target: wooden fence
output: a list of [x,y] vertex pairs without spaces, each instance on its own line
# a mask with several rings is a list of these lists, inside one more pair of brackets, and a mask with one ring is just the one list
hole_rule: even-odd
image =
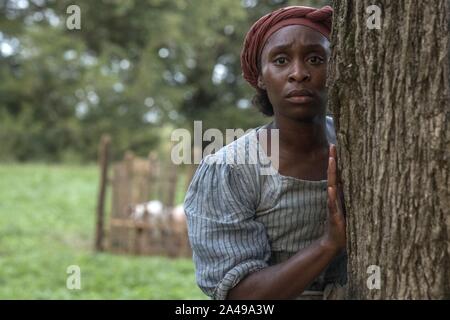
[[[155,153],[150,153],[147,159],[136,157],[130,152],[126,153],[123,160],[112,165],[112,177],[108,178],[109,168],[109,152],[111,141],[109,137],[105,136],[101,139],[99,151],[100,182],[97,211],[96,238],[95,246],[97,251],[105,250],[116,253],[123,253],[141,255],[164,255],[174,257],[182,256],[191,257],[192,252],[189,245],[185,216],[181,206],[175,206],[175,200],[177,188],[179,168],[169,161],[161,162]],[[109,222],[105,228],[105,202],[108,186],[111,186],[111,198],[112,202]],[[163,207],[155,211],[148,202],[153,199],[158,201]],[[189,181],[196,167],[192,167],[187,175]],[[180,188],[186,188],[186,184]]]

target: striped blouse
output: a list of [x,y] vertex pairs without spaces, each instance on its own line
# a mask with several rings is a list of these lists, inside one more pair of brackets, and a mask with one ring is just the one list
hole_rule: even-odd
[[[214,299],[226,299],[229,290],[238,284],[246,275],[286,260],[309,245],[323,234],[327,215],[327,180],[309,181],[281,175],[273,166],[257,140],[257,128],[211,155],[206,156],[200,164],[190,184],[184,203],[187,219],[189,240],[192,247],[198,285],[204,293]],[[342,254],[334,259],[318,278],[309,286],[308,291],[323,291],[327,284],[346,284],[346,255]],[[336,143],[332,118],[327,116],[327,138],[330,143]],[[267,162],[269,173],[261,174],[261,166]],[[242,156],[244,151],[248,161],[232,161]],[[257,161],[251,158],[257,155]]]

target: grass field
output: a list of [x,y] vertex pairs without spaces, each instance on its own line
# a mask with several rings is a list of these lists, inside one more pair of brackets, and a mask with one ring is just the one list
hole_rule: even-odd
[[[26,165],[2,164],[0,168],[0,299],[203,299],[207,298],[195,284],[194,267],[191,259],[170,259],[162,257],[141,257],[94,253],[92,249],[94,236],[95,211],[98,183],[98,171],[96,166],[43,165],[39,164]],[[66,288],[67,268],[71,265],[79,265],[81,272],[81,290],[70,290]]]

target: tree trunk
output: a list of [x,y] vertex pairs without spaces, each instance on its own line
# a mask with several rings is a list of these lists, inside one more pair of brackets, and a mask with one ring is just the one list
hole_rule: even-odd
[[[332,55],[329,65],[329,95],[330,107],[334,114],[338,141],[338,156],[347,211],[348,299],[450,299],[450,245],[449,154],[450,146],[449,119],[449,1],[406,0],[402,1],[335,0],[332,6],[335,10],[332,37]],[[366,12],[366,8],[375,3],[381,10],[381,29],[369,29],[366,23],[371,14]],[[370,265],[380,266],[380,289],[368,285]]]

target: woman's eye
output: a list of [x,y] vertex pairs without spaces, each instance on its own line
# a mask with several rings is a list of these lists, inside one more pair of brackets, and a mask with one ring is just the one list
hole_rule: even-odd
[[307,60],[312,64],[319,64],[323,63],[324,60],[320,57],[318,56],[314,56],[312,57],[311,57]]
[[281,65],[286,63],[287,61],[288,60],[284,57],[280,57],[274,60],[275,64]]

